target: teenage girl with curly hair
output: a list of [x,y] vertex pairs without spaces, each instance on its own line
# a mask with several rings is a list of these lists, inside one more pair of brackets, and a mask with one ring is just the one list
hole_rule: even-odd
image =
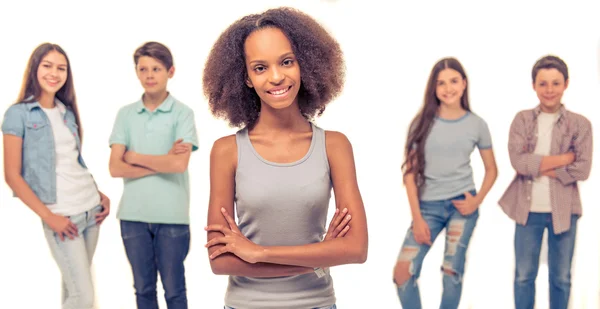
[[[312,122],[314,117],[322,114],[327,104],[340,94],[343,87],[345,70],[342,50],[334,38],[311,17],[295,9],[278,8],[241,18],[224,31],[213,46],[204,69],[203,86],[213,114],[228,121],[232,126],[241,128],[236,134],[220,138],[214,143],[211,154],[210,173],[211,184],[208,217],[208,249],[211,266],[215,274],[229,275],[229,284],[225,298],[225,308],[335,308],[336,299],[328,267],[352,263],[362,263],[366,260],[368,243],[366,217],[356,178],[352,147],[346,136],[339,132],[325,131]],[[336,201],[336,213],[326,232],[327,213],[332,187]],[[234,221],[234,211],[239,221]]]

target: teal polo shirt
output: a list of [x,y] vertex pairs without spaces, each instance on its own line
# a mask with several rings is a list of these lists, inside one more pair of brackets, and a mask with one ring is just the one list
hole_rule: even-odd
[[[114,144],[120,144],[126,146],[127,150],[131,150],[141,154],[154,155],[166,155],[172,147],[175,141],[182,138],[184,143],[189,143],[193,145],[193,151],[198,150],[198,141],[193,110],[170,95],[153,111],[146,109],[141,99],[135,103],[124,106],[119,111],[109,141],[110,147]],[[123,178],[124,187],[117,214],[117,218],[122,220],[152,223],[175,224],[189,224],[189,212],[190,196],[189,177],[187,169],[184,173],[160,173],[136,179]]]

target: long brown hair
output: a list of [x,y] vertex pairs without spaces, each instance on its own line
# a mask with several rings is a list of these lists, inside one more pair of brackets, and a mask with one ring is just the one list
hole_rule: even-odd
[[[440,105],[440,101],[436,95],[437,81],[439,73],[445,69],[452,69],[460,73],[463,79],[467,80],[466,74],[462,66],[458,60],[454,58],[443,58],[434,65],[431,71],[425,92],[423,106],[410,125],[405,148],[405,159],[402,165],[403,176],[411,173],[415,175],[415,180],[418,188],[424,184],[425,155],[424,154],[425,143],[435,119]],[[468,82],[461,98],[461,107],[467,111],[470,111],[468,95]]]
[[39,100],[42,92],[37,76],[37,72],[40,64],[44,57],[51,51],[56,51],[63,55],[67,62],[67,78],[65,83],[57,92],[55,96],[70,110],[74,113],[80,139],[82,139],[82,128],[77,105],[72,73],[69,58],[63,49],[58,44],[44,43],[37,47],[32,53],[29,59],[23,78],[21,89],[16,104],[23,103],[31,103]]

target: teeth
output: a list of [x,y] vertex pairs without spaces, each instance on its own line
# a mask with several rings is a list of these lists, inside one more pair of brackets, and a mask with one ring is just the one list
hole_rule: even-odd
[[270,91],[271,94],[275,95],[279,95],[283,94],[287,92],[289,88],[284,88],[286,89],[283,89],[275,91]]

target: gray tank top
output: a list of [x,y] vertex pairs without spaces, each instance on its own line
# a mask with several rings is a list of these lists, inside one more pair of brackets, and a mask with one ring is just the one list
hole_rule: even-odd
[[[267,246],[290,246],[321,242],[326,229],[327,214],[332,187],[325,143],[325,131],[311,123],[313,133],[309,150],[302,159],[291,163],[276,163],[267,161],[258,154],[251,144],[246,128],[237,132],[236,139],[238,154],[238,163],[235,178],[235,202],[239,228],[246,237],[257,244]],[[328,271],[320,278],[314,273],[274,278],[255,278],[230,275],[225,300],[225,305],[238,309],[263,309],[272,308],[301,309],[325,307],[335,304],[335,296],[331,277]]]

